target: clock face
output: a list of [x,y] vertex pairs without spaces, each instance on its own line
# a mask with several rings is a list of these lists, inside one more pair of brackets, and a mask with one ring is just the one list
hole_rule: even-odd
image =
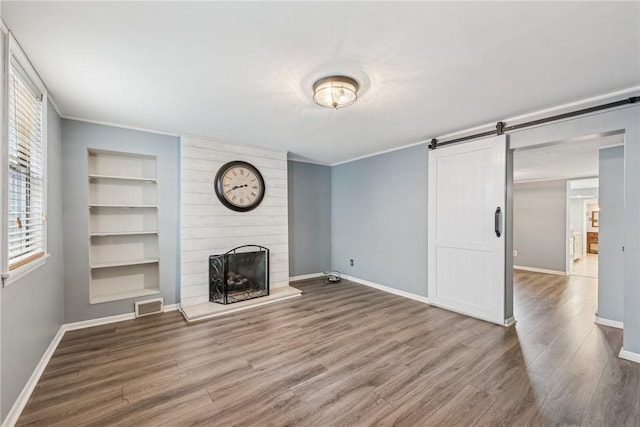
[[215,188],[217,196],[224,205],[233,210],[242,212],[251,210],[258,206],[264,197],[265,188],[264,181],[260,173],[255,167],[248,163],[240,161],[234,161],[226,164],[221,167],[218,172],[215,179]]

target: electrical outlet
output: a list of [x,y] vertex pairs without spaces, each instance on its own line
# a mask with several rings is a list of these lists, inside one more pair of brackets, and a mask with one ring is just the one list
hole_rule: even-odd
[[354,260],[352,259],[350,259],[350,266],[354,266]]
[[517,255],[517,250],[513,250],[513,256],[516,257]]

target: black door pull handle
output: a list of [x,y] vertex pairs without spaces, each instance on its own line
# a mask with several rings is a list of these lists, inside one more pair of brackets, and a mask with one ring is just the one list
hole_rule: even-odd
[[500,225],[501,221],[500,222],[501,212],[501,208],[497,207],[495,212],[494,221],[495,219],[494,227],[496,235],[499,238],[501,235]]

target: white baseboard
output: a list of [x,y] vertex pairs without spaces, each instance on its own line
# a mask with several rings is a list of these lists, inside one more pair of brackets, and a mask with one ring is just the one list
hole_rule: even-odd
[[567,276],[569,275],[567,272],[554,270],[542,269],[538,268],[515,265],[514,264],[513,269],[528,271],[555,275]]
[[64,331],[82,329],[90,327],[97,326],[123,321],[135,319],[135,313],[127,313],[123,314],[93,319],[65,324],[61,325]]
[[290,276],[288,281],[292,282],[310,279],[325,276],[325,274],[323,273],[313,273],[311,274],[302,275],[294,276]]
[[23,410],[36,387],[38,382],[48,363],[60,342],[65,332],[64,325],[62,325],[54,337],[35,368],[32,374],[13,405],[2,424],[2,427],[13,427],[17,422]]
[[[65,331],[68,330],[73,330],[86,328],[90,327],[97,326],[129,320],[135,319],[135,312],[123,314],[88,320],[70,323],[62,325]],[[165,305],[162,312],[168,312],[178,310],[180,307],[180,303],[175,304]]]
[[[135,319],[135,313],[124,314],[70,323],[61,325],[59,330],[53,339],[34,370],[31,376],[23,388],[4,421],[1,427],[14,427],[35,388],[40,378],[66,331],[81,329],[123,321]],[[179,309],[179,304],[164,305],[163,312],[175,311]]]
[[623,359],[638,363],[640,363],[640,354],[628,351],[623,349],[622,347],[619,353],[619,357]]
[[163,310],[163,312],[167,312],[179,310],[180,309],[180,305],[179,303],[175,303],[177,304],[164,305]]
[[[422,296],[411,293],[375,283],[370,281],[347,275],[341,275],[344,279],[380,290],[393,294],[407,298],[424,303],[432,305],[427,297]],[[503,323],[497,323],[497,324],[508,327],[516,323],[516,319],[512,316]],[[467,316],[470,315],[464,313],[460,313]],[[455,311],[448,308],[446,310]],[[491,321],[490,321],[492,323],[496,323]]]
[[345,279],[380,290],[407,298],[424,303],[429,304],[429,301],[427,297],[422,296],[414,294],[404,291],[393,288],[383,285],[378,284],[370,281],[347,275],[341,275]]
[[600,317],[596,314],[595,317],[595,323],[599,325],[616,328],[621,329],[623,329],[623,323],[624,322],[607,319]]

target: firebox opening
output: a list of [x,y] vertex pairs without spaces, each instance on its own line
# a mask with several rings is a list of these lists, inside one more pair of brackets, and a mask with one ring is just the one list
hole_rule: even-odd
[[233,249],[224,254],[209,256],[209,275],[210,301],[222,304],[228,304],[245,300],[269,295],[269,249],[256,245],[245,245]]

